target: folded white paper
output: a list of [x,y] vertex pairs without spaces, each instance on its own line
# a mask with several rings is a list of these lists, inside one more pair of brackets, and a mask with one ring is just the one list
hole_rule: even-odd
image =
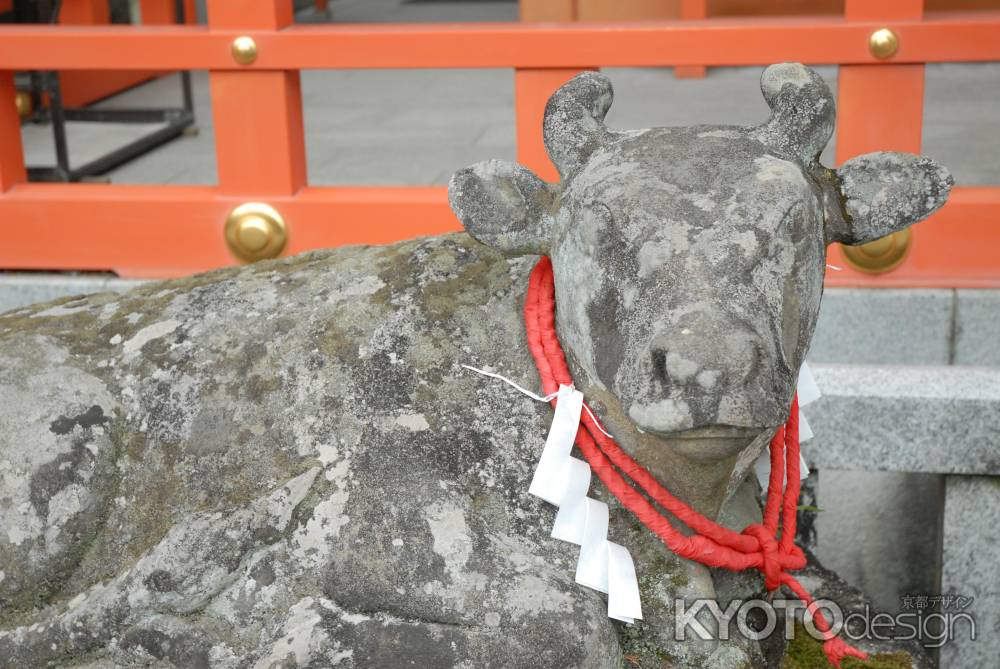
[[641,606],[640,597],[634,564],[630,554],[624,547],[612,542],[606,542],[608,553],[608,617],[632,624],[637,618],[641,619]]
[[561,386],[557,395],[557,403],[552,423],[537,467],[528,491],[554,505],[558,505],[562,500],[564,491],[563,470],[566,461],[570,456],[580,422],[583,399],[583,394],[569,386]]
[[818,399],[821,395],[820,391],[813,375],[807,364],[803,362],[798,376],[797,387],[799,406],[804,406],[813,402]]
[[813,432],[806,418],[800,409],[799,414],[799,441],[801,443],[810,439],[814,436]]
[[607,593],[608,589],[608,566],[607,535],[609,515],[607,504],[588,498],[584,499],[586,510],[583,537],[575,578],[577,583]]
[[[801,408],[821,398],[821,392],[808,365],[804,361],[800,368],[797,388],[799,407],[799,438],[800,444],[813,438],[814,434]],[[809,467],[800,451],[800,479],[804,480],[810,473]]]
[[606,504],[586,496],[591,481],[591,470],[589,464],[571,455],[580,420],[583,403],[583,394],[569,386],[560,386],[553,421],[529,489],[531,493],[559,507],[550,536],[581,546],[575,577],[579,584],[608,594],[608,617],[630,623],[642,618],[639,590],[633,561],[627,549],[607,540],[609,512]]
[[586,496],[569,502],[559,507],[553,526],[551,537],[578,545],[583,545],[587,512]]

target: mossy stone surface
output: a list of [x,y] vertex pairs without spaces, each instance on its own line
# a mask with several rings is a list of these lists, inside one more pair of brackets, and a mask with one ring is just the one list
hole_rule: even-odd
[[30,667],[137,667],[418,666],[451,667],[623,666],[625,649],[639,649],[648,666],[693,666],[714,656],[728,658],[720,667],[748,667],[756,651],[744,639],[701,648],[671,639],[673,596],[691,588],[688,567],[615,505],[610,534],[630,547],[642,579],[645,622],[629,629],[607,618],[605,597],[573,582],[578,548],[548,537],[556,510],[526,494],[552,415],[550,407],[461,368],[462,363],[489,368],[534,387],[537,377],[525,343],[521,307],[532,258],[509,260],[461,234],[384,246],[330,250],[141,287],[121,296],[97,295],[26,307],[0,317],[0,665]]

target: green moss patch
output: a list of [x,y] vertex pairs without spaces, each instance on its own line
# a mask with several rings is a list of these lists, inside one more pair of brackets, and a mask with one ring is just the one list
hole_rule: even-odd
[[[781,669],[822,669],[830,666],[824,653],[822,642],[812,637],[802,626],[796,624],[794,639],[790,640],[787,645],[785,655],[782,660]],[[867,661],[860,661],[854,658],[846,658],[842,664],[842,669],[912,669],[913,666],[909,655],[904,652],[872,654]]]

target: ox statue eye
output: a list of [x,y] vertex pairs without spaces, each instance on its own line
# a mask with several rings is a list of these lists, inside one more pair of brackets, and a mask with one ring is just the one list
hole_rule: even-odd
[[605,203],[596,200],[582,203],[575,223],[578,229],[578,233],[586,245],[593,253],[598,248],[604,246],[608,240],[614,237],[614,218],[610,209]]
[[598,200],[594,200],[584,204],[585,214],[597,224],[601,228],[612,225],[615,223],[614,216],[609,206],[603,202]]
[[803,208],[801,203],[794,203],[784,213],[778,225],[777,232],[790,237],[793,243],[798,244],[805,237],[807,232],[804,228],[803,223],[805,219]]
[[779,228],[786,228],[790,230],[794,230],[798,219],[799,203],[794,203],[785,211],[779,224]]

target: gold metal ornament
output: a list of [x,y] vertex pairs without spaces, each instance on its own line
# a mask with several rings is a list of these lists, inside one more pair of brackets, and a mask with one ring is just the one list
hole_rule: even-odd
[[281,215],[269,205],[258,202],[249,202],[236,207],[227,218],[224,231],[226,242],[234,256],[243,261],[248,262],[277,257],[283,250],[287,242],[287,227]]
[[257,59],[258,53],[258,49],[255,40],[249,36],[239,36],[233,40],[231,47],[231,52],[232,56],[236,62],[242,65],[248,65],[253,63]]
[[897,52],[899,45],[899,40],[897,35],[891,30],[887,28],[882,28],[872,33],[869,38],[869,50],[874,57],[881,59],[886,59],[891,57]]
[[912,244],[912,233],[908,228],[873,241],[856,246],[842,245],[843,254],[849,265],[855,269],[866,273],[877,274],[888,272],[900,265],[906,257]]
[[17,91],[15,95],[15,104],[19,117],[23,118],[29,116],[33,111],[33,101],[30,93],[23,91]]

